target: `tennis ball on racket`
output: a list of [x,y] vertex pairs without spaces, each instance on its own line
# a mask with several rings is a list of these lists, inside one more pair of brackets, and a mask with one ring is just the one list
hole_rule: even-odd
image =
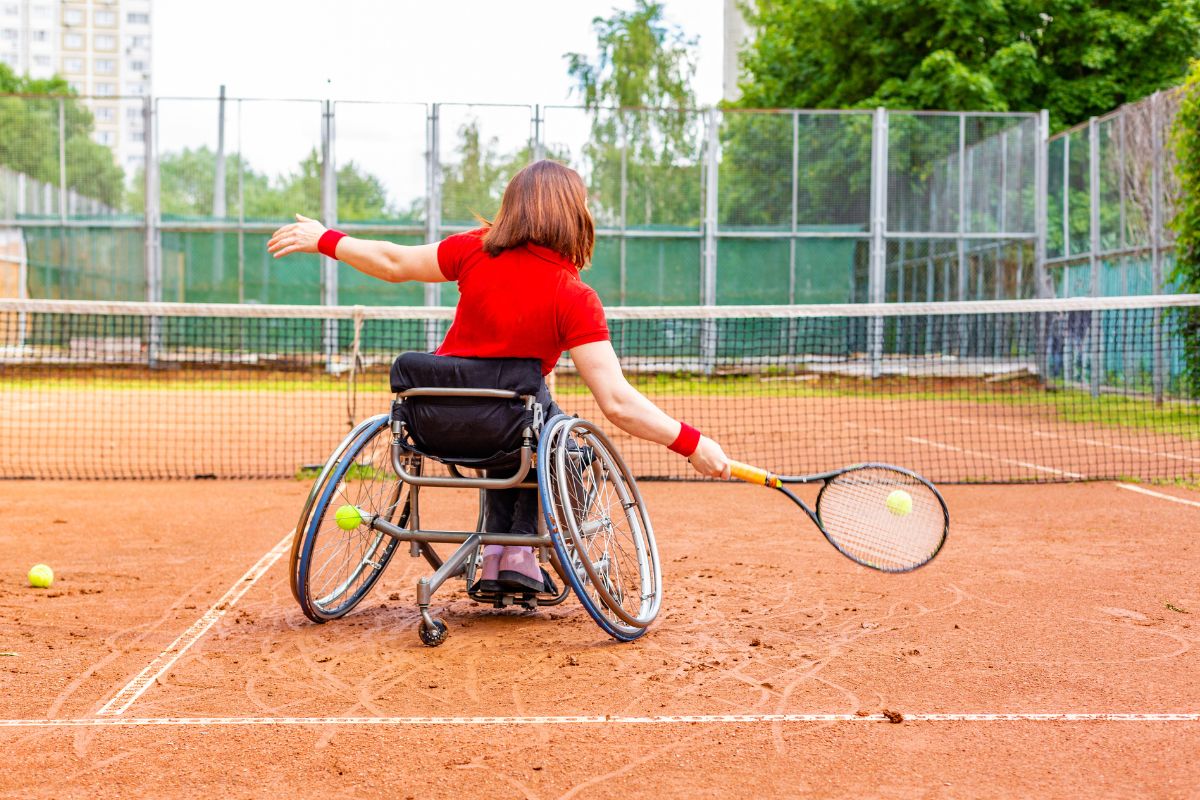
[[352,505],[342,505],[335,511],[335,519],[339,528],[349,531],[354,529],[361,525],[363,521],[361,514],[358,508]]
[[913,499],[909,493],[901,489],[898,489],[891,492],[885,501],[887,509],[896,516],[906,516],[911,513],[913,505]]
[[49,588],[53,582],[54,578],[53,571],[48,565],[42,564],[36,564],[28,571],[28,582],[31,587],[40,588]]

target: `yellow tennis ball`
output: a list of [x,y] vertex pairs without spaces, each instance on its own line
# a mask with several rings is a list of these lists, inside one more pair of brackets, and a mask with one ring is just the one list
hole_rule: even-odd
[[352,505],[341,505],[335,513],[335,519],[338,527],[344,530],[353,530],[362,524],[363,520],[359,509]]
[[912,512],[913,502],[911,495],[902,489],[898,489],[891,492],[886,499],[886,506],[889,511],[897,516],[906,516]]
[[52,570],[48,565],[42,564],[37,564],[30,569],[28,573],[28,582],[31,587],[40,588],[46,588],[50,587],[54,579],[54,575]]

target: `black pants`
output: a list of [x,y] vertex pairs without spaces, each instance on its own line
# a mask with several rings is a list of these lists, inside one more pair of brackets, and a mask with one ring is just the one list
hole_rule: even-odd
[[[484,506],[485,510],[484,529],[489,532],[531,535],[535,534],[538,509],[538,497],[536,489],[507,489],[503,490],[485,490]],[[554,416],[563,413],[553,401],[544,380],[536,396],[536,401],[542,405],[544,422],[548,422]],[[488,470],[487,477],[507,477],[515,474],[515,470]],[[533,478],[535,473],[531,469],[529,477]]]

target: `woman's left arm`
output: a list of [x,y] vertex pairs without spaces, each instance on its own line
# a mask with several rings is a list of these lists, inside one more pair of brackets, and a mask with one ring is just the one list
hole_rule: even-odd
[[[336,244],[335,255],[337,259],[346,263],[363,273],[382,280],[395,283],[408,281],[441,282],[447,281],[438,264],[438,243],[413,246],[398,245],[390,242],[344,236]],[[318,253],[317,243],[327,229],[319,222],[296,214],[297,222],[278,228],[268,243],[268,250],[277,258],[297,252]]]

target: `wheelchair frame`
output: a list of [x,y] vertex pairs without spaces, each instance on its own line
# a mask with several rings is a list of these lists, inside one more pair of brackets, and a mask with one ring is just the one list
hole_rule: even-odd
[[[439,646],[448,635],[446,625],[429,612],[434,593],[449,579],[464,575],[470,588],[485,544],[535,547],[540,562],[548,562],[564,584],[557,596],[547,597],[530,592],[471,593],[472,599],[499,607],[519,604],[531,610],[564,602],[573,586],[590,615],[607,633],[624,642],[640,636],[657,615],[661,577],[652,530],[639,492],[623,461],[604,437],[609,456],[621,470],[622,504],[627,516],[636,504],[636,517],[643,521],[652,553],[653,603],[649,618],[632,626],[607,620],[593,597],[585,597],[588,579],[596,574],[591,561],[581,565],[578,553],[556,541],[546,522],[552,504],[540,498],[536,534],[526,535],[485,531],[484,490],[520,488],[544,491],[540,484],[527,479],[536,459],[534,446],[543,451],[541,438],[552,432],[553,424],[564,416],[543,423],[543,409],[534,396],[501,389],[416,387],[398,393],[392,407],[414,397],[454,397],[520,400],[533,415],[533,423],[522,430],[517,471],[507,479],[464,476],[457,465],[443,461],[450,475],[424,475],[404,463],[411,458],[433,458],[406,444],[408,433],[404,422],[393,413],[387,426],[391,435],[390,464],[400,484],[384,514],[359,511],[363,526],[393,540],[381,565],[365,554],[353,575],[339,585],[344,593],[369,567],[377,571],[369,575],[359,596],[333,617],[319,616],[309,608],[308,587],[301,585],[302,556],[312,550],[303,548],[310,535],[315,539],[322,516],[309,520],[319,502],[321,514],[328,512],[331,498],[328,483],[342,463],[342,456],[358,446],[360,453],[374,437],[382,434],[380,417],[371,418],[353,429],[329,458],[308,496],[298,526],[292,552],[292,591],[308,618],[321,623],[349,612],[367,594],[393,554],[395,543],[408,542],[410,557],[423,557],[435,571],[418,579],[416,591],[420,620],[418,632],[423,644]],[[426,486],[480,489],[479,510],[474,531],[449,531],[420,527],[420,490]],[[451,556],[440,558],[432,544],[458,544]],[[404,483],[409,487],[400,524],[390,520],[400,506]],[[646,560],[639,552],[639,568],[645,604]],[[581,527],[572,521],[568,526],[577,533]],[[562,558],[575,558],[569,569]],[[619,613],[626,621],[635,619],[626,613]],[[578,420],[571,423],[595,427]]]

